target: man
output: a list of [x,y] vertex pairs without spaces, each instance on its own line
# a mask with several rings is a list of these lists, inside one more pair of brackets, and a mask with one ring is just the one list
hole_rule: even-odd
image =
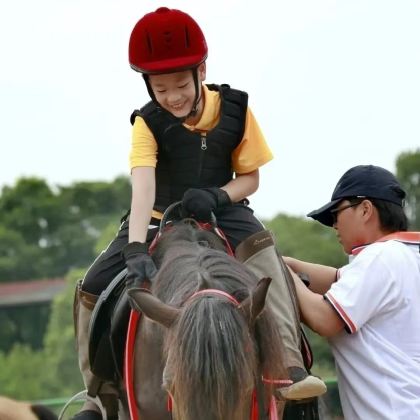
[[[320,335],[328,337],[336,362],[339,390],[345,419],[420,419],[420,232],[407,232],[407,220],[403,207],[406,194],[393,174],[383,168],[371,165],[351,167],[340,179],[332,195],[331,201],[319,209],[311,212],[308,216],[335,229],[339,240],[345,252],[350,255],[350,263],[339,269],[306,262],[288,257],[283,258],[291,269],[296,286],[303,322]],[[310,284],[307,288],[295,273],[304,273],[309,276]]]

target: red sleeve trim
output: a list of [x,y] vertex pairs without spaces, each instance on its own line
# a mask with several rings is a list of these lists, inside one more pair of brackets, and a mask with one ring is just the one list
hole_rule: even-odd
[[328,291],[324,296],[333,307],[337,313],[346,325],[345,330],[351,334],[355,333],[357,331],[357,327],[356,326],[351,319],[340,305]]

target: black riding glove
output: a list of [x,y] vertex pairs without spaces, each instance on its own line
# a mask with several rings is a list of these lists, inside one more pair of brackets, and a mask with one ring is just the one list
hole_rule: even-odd
[[131,242],[124,247],[122,252],[127,266],[127,270],[126,285],[127,289],[139,287],[143,287],[146,280],[150,280],[153,278],[157,271],[154,261],[148,253],[148,246],[146,243],[136,242]]
[[211,220],[211,213],[216,211],[218,209],[232,205],[232,202],[227,192],[219,188],[207,188],[199,189],[193,188],[188,190],[183,194],[182,205],[184,213],[188,216],[194,217],[196,220],[205,222]]

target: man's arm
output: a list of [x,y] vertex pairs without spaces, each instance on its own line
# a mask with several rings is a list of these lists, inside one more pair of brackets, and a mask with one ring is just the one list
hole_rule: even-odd
[[323,295],[329,290],[331,286],[337,279],[337,269],[333,267],[302,261],[294,258],[288,257],[283,257],[283,259],[288,266],[292,270],[296,273],[302,273],[306,274],[309,278],[310,284],[309,289],[316,293]]
[[333,308],[324,298],[322,294],[315,293],[308,289],[299,277],[291,269],[290,271],[295,284],[302,321],[310,328],[321,336],[330,337],[336,335],[344,329],[345,325],[344,323]]

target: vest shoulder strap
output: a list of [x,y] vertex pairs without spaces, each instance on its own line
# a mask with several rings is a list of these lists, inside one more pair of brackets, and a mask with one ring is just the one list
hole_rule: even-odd
[[[248,103],[248,94],[243,91],[231,88],[230,85],[226,84],[216,85],[218,84],[210,84],[206,86],[211,90],[220,92],[222,103],[224,103],[223,107],[228,117],[234,117],[237,121],[236,127],[237,139],[238,137],[237,145],[242,140],[245,129],[245,125]],[[223,119],[223,113],[222,116]]]
[[157,107],[156,106],[152,101],[148,102],[148,103],[138,110],[134,110],[130,117],[130,121],[131,125],[134,125],[135,119],[138,115],[139,116],[145,119],[155,111]]
[[223,98],[237,103],[242,106],[246,108],[248,104],[248,94],[245,92],[237,89],[231,88],[229,84],[207,84],[208,89],[214,91],[219,91]]

